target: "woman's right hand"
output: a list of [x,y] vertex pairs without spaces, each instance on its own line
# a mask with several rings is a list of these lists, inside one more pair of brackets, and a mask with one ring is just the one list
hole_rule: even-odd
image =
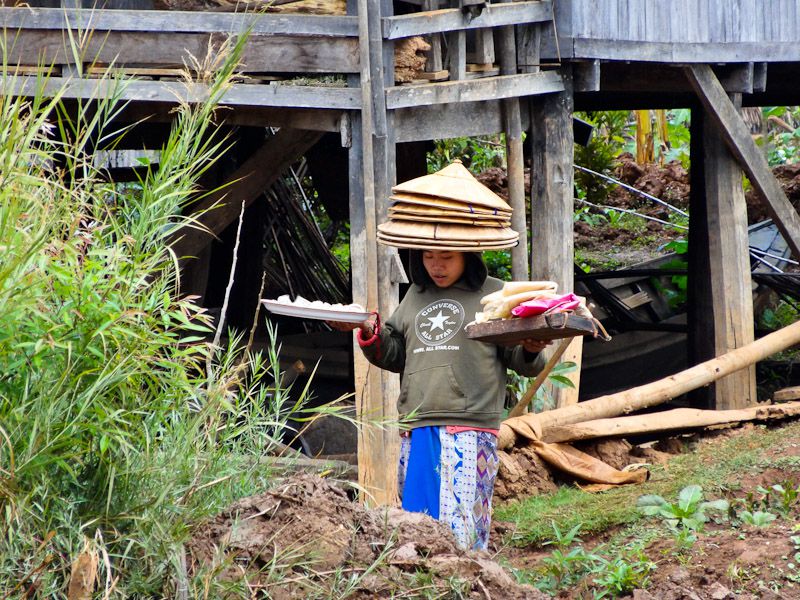
[[366,339],[371,338],[374,334],[375,327],[373,319],[368,319],[360,323],[332,321],[326,321],[327,324],[337,331],[352,331],[359,328],[361,329],[362,338]]

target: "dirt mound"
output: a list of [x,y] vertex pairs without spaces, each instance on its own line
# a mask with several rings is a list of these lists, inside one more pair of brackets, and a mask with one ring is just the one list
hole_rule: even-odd
[[[624,153],[618,157],[618,164],[614,174],[617,179],[641,191],[664,201],[679,208],[687,208],[689,204],[690,187],[689,174],[679,161],[672,161],[663,166],[655,163],[642,165],[638,164],[630,153]],[[652,208],[666,216],[668,209],[653,204],[653,201],[617,185],[612,190],[609,196],[608,205],[626,208]]]
[[367,509],[351,499],[347,492],[333,482],[308,474],[297,474],[263,494],[243,499],[195,529],[188,547],[192,572],[207,570],[217,572],[217,578],[233,582],[246,579],[251,589],[261,589],[270,597],[278,600],[323,597],[339,597],[346,585],[348,598],[446,597],[532,599],[547,597],[530,587],[518,585],[486,552],[460,552],[449,529],[428,516],[395,509]]
[[[800,163],[794,164],[780,165],[773,168],[773,173],[778,180],[782,188],[793,206],[796,210],[800,209]],[[766,208],[766,204],[761,196],[754,189],[750,188],[746,193],[746,197],[748,210],[748,222],[753,223],[769,218]]]

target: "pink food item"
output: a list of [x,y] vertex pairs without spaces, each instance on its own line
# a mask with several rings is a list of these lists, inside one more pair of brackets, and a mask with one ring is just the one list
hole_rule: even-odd
[[559,296],[550,298],[543,297],[530,300],[521,303],[511,311],[512,315],[518,317],[527,317],[539,315],[547,313],[553,313],[574,310],[580,305],[581,301],[573,292]]

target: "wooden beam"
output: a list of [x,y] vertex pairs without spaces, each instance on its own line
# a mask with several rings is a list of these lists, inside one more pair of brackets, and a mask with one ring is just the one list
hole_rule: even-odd
[[249,31],[250,35],[291,35],[337,37],[357,37],[357,17],[347,16],[332,16],[241,13],[234,13],[146,10],[108,10],[14,7],[0,7],[0,27],[11,30],[26,29],[62,30],[67,29],[91,29],[97,32],[124,31],[179,33],[208,33],[241,34]]
[[[565,88],[563,92],[530,99],[530,136],[532,141],[531,180],[531,278],[558,282],[560,293],[572,292],[574,284],[573,272],[574,252],[573,217],[573,154],[574,140],[572,123],[573,113],[572,78],[570,67],[566,66],[559,70]],[[573,373],[575,389],[556,388],[552,390],[558,406],[574,403],[577,399],[583,339],[578,337],[573,339],[563,358],[575,361],[578,365],[578,371]],[[547,357],[555,350],[551,347],[545,353]]]
[[394,109],[415,106],[459,102],[488,100],[544,94],[562,91],[564,87],[559,74],[556,70],[536,73],[509,75],[482,79],[393,87],[386,90],[388,109]]
[[[303,73],[358,73],[358,43],[356,38],[268,35],[251,35],[243,48],[240,71],[244,72]],[[172,66],[191,64],[193,56],[200,59],[206,56],[210,47],[217,47],[230,34],[132,32],[122,31],[99,32],[95,31],[87,39],[81,50],[81,62],[125,65],[126,64]],[[74,61],[68,38],[62,30],[44,30],[24,29],[9,38],[7,46],[7,64],[35,65],[40,64],[50,65],[69,64]]]
[[385,39],[397,39],[440,32],[497,27],[501,26],[550,21],[552,14],[552,0],[531,0],[501,4],[487,4],[478,16],[470,18],[459,8],[442,9],[383,18],[383,35]]
[[[59,94],[64,98],[78,98],[91,99],[115,94],[121,101],[139,101],[175,104],[180,101],[194,103],[204,101],[208,96],[208,86],[198,83],[189,85],[178,82],[129,80],[123,81],[54,77],[42,80],[30,76],[20,77],[11,76],[0,81],[0,94],[33,95],[38,89],[45,97]],[[352,109],[360,107],[358,91],[346,88],[278,85],[256,85],[234,84],[225,93],[219,104],[229,106],[260,106],[301,108]]]
[[239,216],[242,201],[247,206],[269,188],[278,177],[320,138],[321,133],[302,130],[280,129],[275,135],[265,142],[263,146],[229,177],[220,189],[202,200],[193,208],[197,225],[206,229],[200,229],[196,226],[184,226],[178,233],[172,247],[179,259],[196,255]]
[[[735,63],[758,62],[791,62],[800,61],[800,44],[793,42],[730,42],[708,43],[679,43],[573,38],[569,53],[565,53],[562,45],[562,57],[570,56],[577,59],[625,60],[664,63]],[[551,51],[546,57],[556,58]]]
[[790,203],[777,180],[772,173],[762,152],[756,146],[745,124],[711,69],[709,65],[693,65],[685,68],[685,72],[708,114],[718,127],[728,147],[748,176],[752,184],[765,200],[769,212],[796,258],[800,257],[800,216]]
[[394,111],[397,142],[403,142],[496,134],[503,130],[501,107],[500,101],[489,100],[485,101],[439,104],[398,109]]
[[[742,171],[727,148],[717,127],[709,117],[704,122],[704,167],[706,208],[705,223],[708,233],[707,247],[709,271],[705,275],[710,279],[708,304],[713,312],[701,317],[700,325],[706,324],[705,334],[713,343],[713,357],[720,356],[754,341],[754,320],[748,244],[747,213],[742,178]],[[743,408],[756,402],[756,379],[755,366],[751,365],[715,382],[713,407],[719,410]]]

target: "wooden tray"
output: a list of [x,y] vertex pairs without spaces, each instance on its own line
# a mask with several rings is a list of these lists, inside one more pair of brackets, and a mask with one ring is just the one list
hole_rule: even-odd
[[596,331],[595,326],[591,320],[568,313],[556,313],[549,315],[540,315],[532,317],[498,320],[477,324],[472,324],[466,327],[466,333],[469,338],[484,342],[505,345],[512,345],[524,339],[551,340],[586,335],[594,335]]

